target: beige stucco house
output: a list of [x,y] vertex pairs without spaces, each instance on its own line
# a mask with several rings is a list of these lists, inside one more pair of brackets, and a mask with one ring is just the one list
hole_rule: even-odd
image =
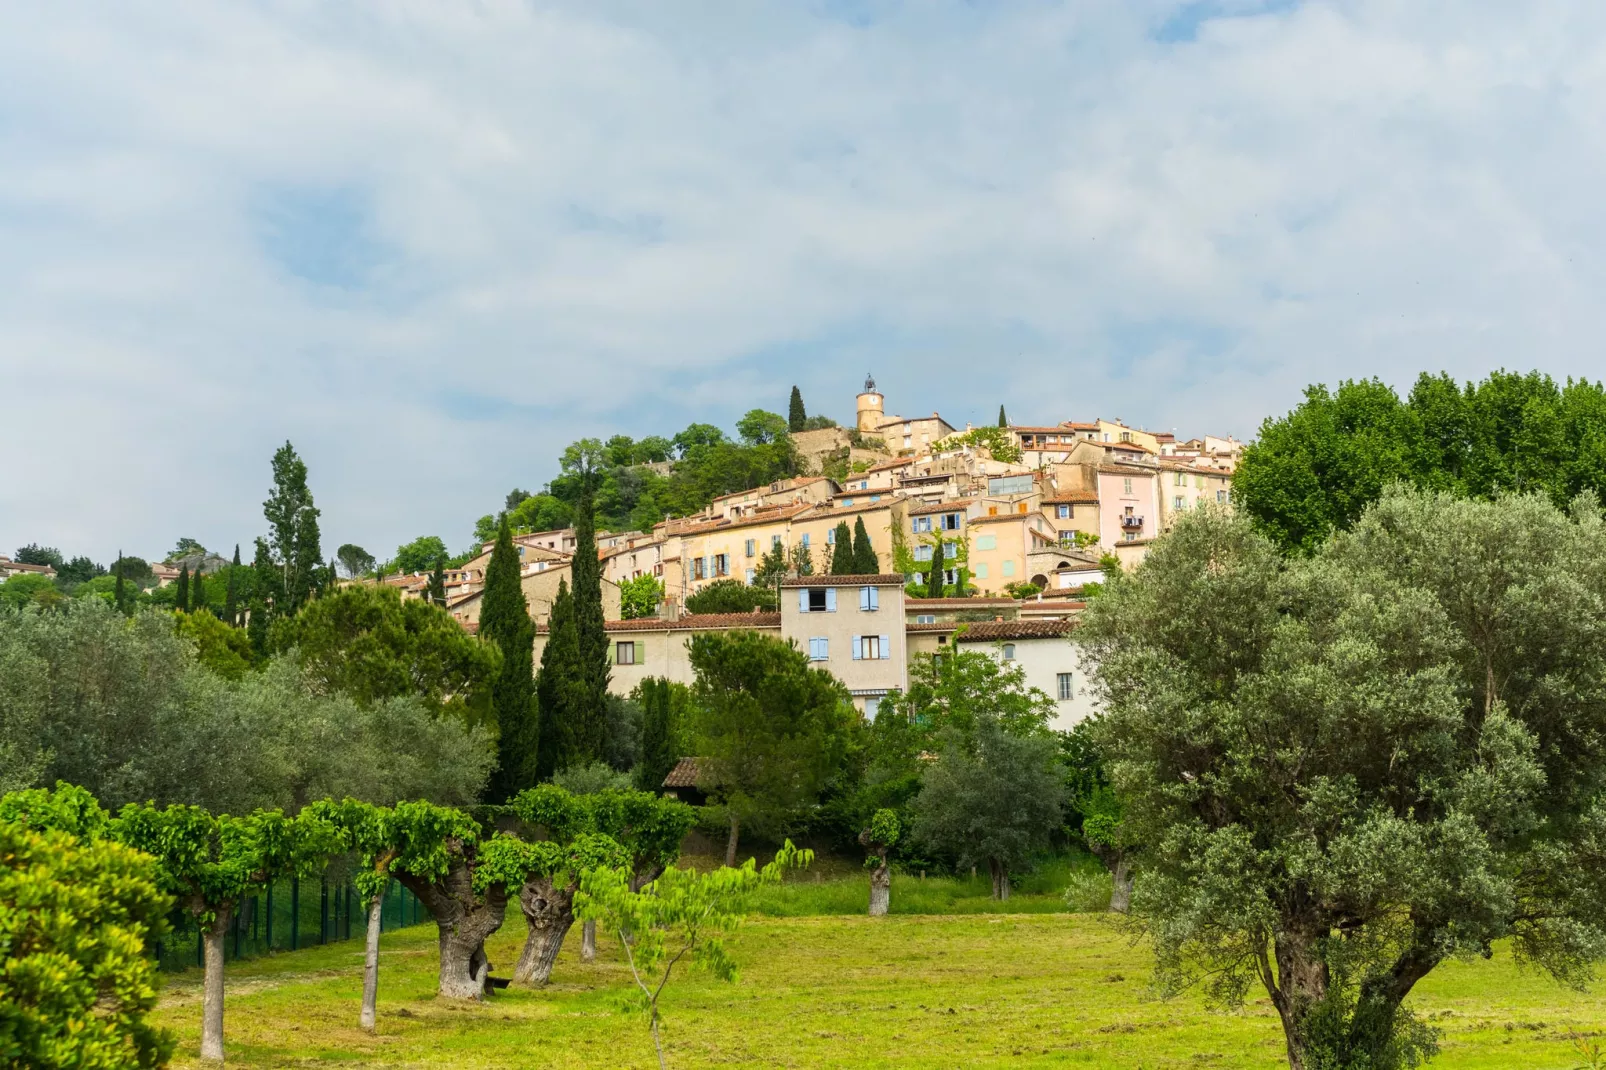
[[[572,583],[572,564],[566,560],[561,562],[538,562],[521,576],[521,584],[531,617],[540,626],[548,620],[561,582]],[[483,591],[482,587],[467,594],[448,599],[447,608],[454,618],[472,630],[477,630]],[[604,578],[601,583],[604,617],[610,621],[621,617],[621,599],[618,585]]]
[[815,576],[782,580],[780,598],[781,634],[809,657],[812,665],[829,671],[846,686],[857,708],[873,718],[881,700],[890,690],[906,688],[908,656],[905,632],[904,577],[895,573],[872,576]]

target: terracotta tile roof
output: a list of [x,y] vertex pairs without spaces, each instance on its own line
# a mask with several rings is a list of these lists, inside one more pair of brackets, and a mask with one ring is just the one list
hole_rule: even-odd
[[[764,629],[778,629],[780,625],[780,612],[752,612],[748,613],[690,614],[673,621],[652,617],[628,620],[611,620],[605,622],[605,629],[608,633],[651,631]],[[542,623],[537,630],[544,635],[549,631],[548,625]]]
[[956,597],[930,598],[906,598],[905,603],[907,612],[936,608],[969,608],[1015,604],[1015,599],[1004,596],[979,596],[967,598]]
[[910,515],[918,515],[928,513],[962,511],[968,506],[974,503],[974,498],[969,497],[945,501],[933,504],[914,506],[909,509]]
[[1024,513],[1018,512],[1002,512],[996,515],[985,515],[971,518],[969,522],[971,526],[998,523],[1009,521],[1027,521],[1035,519],[1039,520],[1043,519],[1038,510],[1034,509]]
[[762,509],[751,515],[734,518],[723,518],[691,523],[683,527],[665,529],[666,533],[683,536],[703,534],[721,530],[732,530],[790,519],[805,511],[815,507],[812,503],[800,503]]
[[867,494],[878,493],[882,496],[880,501],[874,502],[865,501],[847,505],[839,503],[821,503],[815,506],[812,512],[794,519],[799,521],[826,520],[855,516],[861,514],[891,508],[895,505],[901,505],[904,500],[886,489],[878,492],[859,491],[856,496],[861,497]]
[[1086,490],[1071,490],[1073,491],[1057,492],[1051,497],[1043,497],[1043,505],[1058,504],[1080,504],[1097,503],[1098,497],[1096,491]]
[[893,469],[910,465],[914,463],[913,458],[895,458],[890,460],[881,462],[871,466],[866,471],[866,473]]
[[825,575],[789,578],[783,579],[780,584],[782,588],[889,586],[903,587],[907,581],[903,574],[879,574],[877,575]]
[[1076,622],[1068,620],[1050,619],[983,622],[969,624],[963,632],[955,637],[957,642],[989,642],[1014,639],[1057,638],[1068,635],[1078,626]]
[[951,632],[962,626],[961,622],[951,622],[944,622],[910,623],[906,625],[906,631],[912,633],[936,633]]
[[698,759],[694,757],[682,757],[666,776],[662,783],[663,788],[676,788],[695,787],[699,776]]
[[1155,468],[1125,464],[1102,464],[1097,466],[1097,471],[1101,473],[1129,475],[1143,475],[1152,476],[1157,472]]
[[0,560],[0,569],[5,571],[34,573],[51,576],[55,576],[55,571],[51,565],[42,565],[30,564],[13,561],[8,558]]

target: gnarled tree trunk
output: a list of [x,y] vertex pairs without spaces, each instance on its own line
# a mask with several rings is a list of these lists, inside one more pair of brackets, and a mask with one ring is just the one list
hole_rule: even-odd
[[566,935],[573,923],[572,902],[576,888],[570,886],[556,888],[548,876],[527,881],[520,889],[519,903],[528,925],[527,938],[514,972],[515,983],[543,986],[548,982],[554,964]]
[[992,897],[999,901],[1007,901],[1009,897],[1009,880],[1007,867],[999,860],[989,858],[989,862],[992,884]]
[[438,993],[445,998],[481,1000],[486,993],[491,966],[484,951],[485,940],[501,927],[507,903],[506,890],[497,885],[487,890],[482,899],[473,892],[471,872],[467,864],[455,858],[446,876],[436,884],[405,873],[398,874],[397,879],[423,902],[438,926],[440,956]]
[[382,893],[373,897],[369,907],[366,937],[364,978],[360,1022],[361,1028],[372,1033],[376,1028],[376,1020],[379,962],[379,941],[384,897]]
[[1327,997],[1330,979],[1327,967],[1320,954],[1316,932],[1289,928],[1278,932],[1274,940],[1276,967],[1275,983],[1268,975],[1268,971],[1262,966],[1262,978],[1283,1025],[1290,1070],[1307,1070],[1311,1054],[1305,1021],[1312,1009]]
[[230,905],[225,905],[217,909],[214,922],[201,933],[204,946],[204,965],[201,1052],[201,1059],[222,1063],[224,1059],[223,1029],[224,1025],[224,971],[225,939],[231,916]]
[[887,849],[883,847],[877,851],[877,864],[871,869],[868,914],[873,917],[886,916],[890,907],[890,868],[887,858]]
[[1125,914],[1129,912],[1133,888],[1134,876],[1130,862],[1123,856],[1118,858],[1111,868],[1112,884],[1112,893],[1109,908],[1111,912]]
[[732,813],[729,822],[729,833],[727,845],[726,862],[726,867],[735,867],[739,840],[740,823],[738,818]]

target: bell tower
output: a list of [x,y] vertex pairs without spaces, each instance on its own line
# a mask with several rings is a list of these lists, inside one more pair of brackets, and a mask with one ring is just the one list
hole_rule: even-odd
[[884,397],[877,389],[873,377],[867,374],[863,391],[857,395],[857,429],[862,433],[875,433],[884,419]]

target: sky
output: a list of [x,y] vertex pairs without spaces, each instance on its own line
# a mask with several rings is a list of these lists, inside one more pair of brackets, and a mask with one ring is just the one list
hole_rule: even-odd
[[1600,378],[1606,282],[1606,3],[1489,0],[977,2],[391,0],[386,4],[65,0],[0,7],[0,553],[36,541],[106,561],[121,551],[159,559],[183,535],[226,552],[262,533],[271,452],[288,439],[308,463],[327,550],[354,541],[380,556],[421,533],[460,548],[511,487],[540,488],[564,444],[584,436],[671,434],[694,420],[731,426],[752,407],[783,411],[794,382],[813,411],[848,422],[865,372],[873,372],[891,412],[979,422],[1117,418],[1156,430],[1252,436],[1264,417],[1291,409],[1306,384],[1377,375],[1405,390],[1423,368],[1475,379],[1500,366]]

